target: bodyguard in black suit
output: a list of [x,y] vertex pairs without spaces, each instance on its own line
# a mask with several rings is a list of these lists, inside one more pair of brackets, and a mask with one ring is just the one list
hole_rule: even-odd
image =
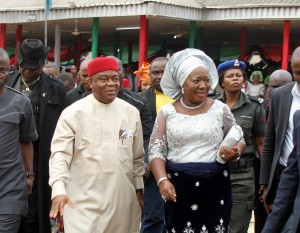
[[294,78],[296,82],[292,82],[272,91],[270,109],[264,143],[261,165],[260,172],[260,184],[262,185],[264,205],[267,213],[271,212],[270,204],[273,202],[282,170],[286,167],[286,159],[283,155],[293,146],[289,146],[292,141],[292,135],[293,125],[291,120],[295,111],[300,108],[300,93],[299,89],[300,79],[300,46],[293,53],[291,63]]
[[[164,232],[164,203],[162,199],[154,177],[151,171],[149,177],[145,182],[144,195],[144,210],[141,229],[141,233],[149,233]],[[166,66],[168,59],[165,57],[158,57],[151,62],[150,67],[150,76],[152,84],[152,87],[143,92],[139,93],[141,96],[146,98],[148,102],[154,123],[158,112],[157,111],[162,103],[166,104],[168,100],[172,100],[171,99],[163,95],[163,92],[160,86],[160,82]],[[148,164],[148,168],[146,171],[150,169]],[[156,98],[161,98],[160,100]],[[145,160],[148,162],[148,159]]]
[[88,78],[89,80],[88,73],[88,66],[89,60],[85,60],[81,62],[79,72],[81,83],[80,85],[76,87],[72,90],[67,93],[67,106],[68,106],[80,99],[84,97],[86,93],[91,92],[91,89],[88,83]]
[[7,85],[17,90],[22,92],[29,97],[34,114],[38,135],[38,140],[33,143],[34,151],[34,158],[33,171],[36,175],[33,187],[33,193],[28,197],[29,205],[29,211],[27,216],[22,221],[20,227],[19,232],[47,233],[51,232],[49,216],[51,201],[51,189],[48,184],[49,178],[49,168],[50,146],[52,138],[56,125],[58,119],[65,106],[66,100],[66,91],[64,85],[58,80],[51,77],[42,71],[48,51],[40,40],[32,39],[25,39],[20,45],[18,51],[18,61],[20,68],[20,72],[16,71],[10,75]]
[[294,130],[293,134],[294,140],[294,147],[288,159],[288,166],[282,173],[275,200],[273,205],[273,209],[271,214],[269,215],[262,233],[280,233],[287,220],[293,211],[292,233],[300,233],[300,168],[300,109],[294,113]]
[[[288,126],[290,110],[292,100],[292,96],[291,91],[295,84],[295,81],[282,87],[273,90],[271,99],[270,110],[268,118],[268,122],[265,137],[262,157],[260,175],[260,184],[267,185],[269,191],[273,184],[273,180],[282,150],[284,142],[286,135],[286,131]],[[270,196],[268,201],[272,203]],[[274,193],[270,193],[270,195],[274,195]]]
[[153,86],[144,91],[138,94],[141,96],[146,98],[148,102],[150,109],[151,115],[153,120],[155,121],[156,117],[156,96],[154,90],[155,90]]

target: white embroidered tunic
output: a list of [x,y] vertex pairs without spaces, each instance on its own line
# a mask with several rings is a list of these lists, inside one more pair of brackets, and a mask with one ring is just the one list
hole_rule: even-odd
[[65,205],[64,210],[65,233],[139,233],[141,210],[136,195],[136,189],[143,188],[143,178],[144,170],[143,137],[139,113],[136,108],[122,100],[117,98],[111,104],[101,104],[92,94],[65,108],[59,120],[52,141],[50,163],[50,184],[52,188],[52,197],[65,194],[69,196],[74,208]]

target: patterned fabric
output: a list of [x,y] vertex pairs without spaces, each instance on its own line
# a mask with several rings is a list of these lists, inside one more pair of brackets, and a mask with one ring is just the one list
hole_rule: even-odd
[[136,71],[134,71],[134,74],[138,75],[139,79],[139,82],[137,83],[140,83],[140,81],[145,81],[151,83],[150,72],[150,64],[147,62],[143,62],[141,67]]
[[217,100],[215,100],[208,112],[193,116],[181,114],[176,112],[174,107],[172,104],[168,104],[162,107],[157,117],[150,140],[149,149],[149,162],[155,158],[167,159],[173,162],[185,163],[186,162],[214,162],[217,156],[218,150],[224,137],[233,125],[235,125],[235,120],[228,106]]
[[180,164],[167,161],[167,167],[168,177],[176,189],[177,198],[177,202],[165,202],[166,227],[169,232],[176,233],[180,232],[181,233],[223,233],[228,232],[228,228],[231,214],[230,215],[232,202],[231,197],[231,191],[229,171],[228,166],[217,163],[192,163]]

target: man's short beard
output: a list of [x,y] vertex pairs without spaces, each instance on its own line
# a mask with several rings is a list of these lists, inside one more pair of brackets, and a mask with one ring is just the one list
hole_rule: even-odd
[[155,86],[155,89],[160,92],[163,93],[163,91],[160,85],[159,86]]

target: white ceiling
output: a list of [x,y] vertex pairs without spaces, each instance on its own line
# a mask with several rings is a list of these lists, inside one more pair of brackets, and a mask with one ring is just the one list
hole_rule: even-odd
[[[240,35],[241,27],[247,27],[246,45],[270,45],[282,43],[284,19],[291,20],[290,45],[300,45],[300,0],[249,0],[245,1],[233,0],[133,0],[72,0],[52,0],[53,4],[47,21],[48,33],[47,40],[50,47],[54,48],[55,26],[59,22],[61,30],[61,47],[69,47],[75,45],[77,37],[71,33],[75,27],[75,19],[78,19],[78,31],[83,32],[88,32],[92,30],[93,17],[99,17],[99,45],[108,46],[112,44],[117,32],[120,44],[126,44],[131,40],[137,47],[139,43],[139,30],[116,31],[116,27],[138,26],[140,22],[140,15],[147,15],[149,22],[149,45],[163,44],[168,48],[175,46],[187,47],[189,39],[189,25],[191,20],[197,21],[197,29],[203,29],[202,46],[238,46],[240,42]],[[6,47],[15,47],[17,25],[23,25],[23,38],[37,38],[43,41],[45,28],[43,7],[44,1],[38,0],[29,0],[20,2],[19,0],[1,1],[0,10],[0,22],[7,24]],[[91,33],[82,33],[82,44],[90,46]],[[28,17],[31,13],[37,16],[37,22],[28,22]],[[173,36],[179,33],[184,34],[181,38],[174,39]]]
[[[268,20],[254,22],[246,21],[242,22],[226,21],[197,22],[197,28],[203,28],[203,45],[211,45],[220,46],[225,44],[230,45],[236,45],[240,43],[240,33],[241,27],[247,27],[247,34],[246,45],[252,45],[281,44],[283,32],[283,20],[279,20],[275,21]],[[188,45],[189,20],[177,20],[172,18],[156,17],[149,17],[149,44],[161,44],[164,40],[166,44],[183,44]],[[99,43],[103,44],[108,43],[112,43],[115,33],[119,33],[119,43],[128,43],[128,41],[133,41],[133,43],[138,44],[139,38],[139,30],[132,30],[116,31],[116,27],[139,26],[139,16],[134,16],[130,17],[106,17],[99,19]],[[54,20],[48,21],[48,45],[54,47],[54,38],[55,24],[59,22],[61,30],[61,38],[62,47],[67,47],[72,45],[76,41],[76,37],[71,33],[75,27],[75,19],[69,19],[65,20]],[[44,22],[23,23],[23,38],[38,38],[44,41]],[[291,44],[300,44],[300,20],[293,20],[291,23],[290,40]],[[18,24],[7,24],[6,47],[13,47],[15,43],[16,28]],[[79,32],[92,31],[92,18],[87,18],[83,19],[78,19],[78,28]],[[82,42],[88,44],[88,39],[91,38],[91,33],[82,33]],[[181,38],[173,39],[174,34],[180,33],[184,34]]]

